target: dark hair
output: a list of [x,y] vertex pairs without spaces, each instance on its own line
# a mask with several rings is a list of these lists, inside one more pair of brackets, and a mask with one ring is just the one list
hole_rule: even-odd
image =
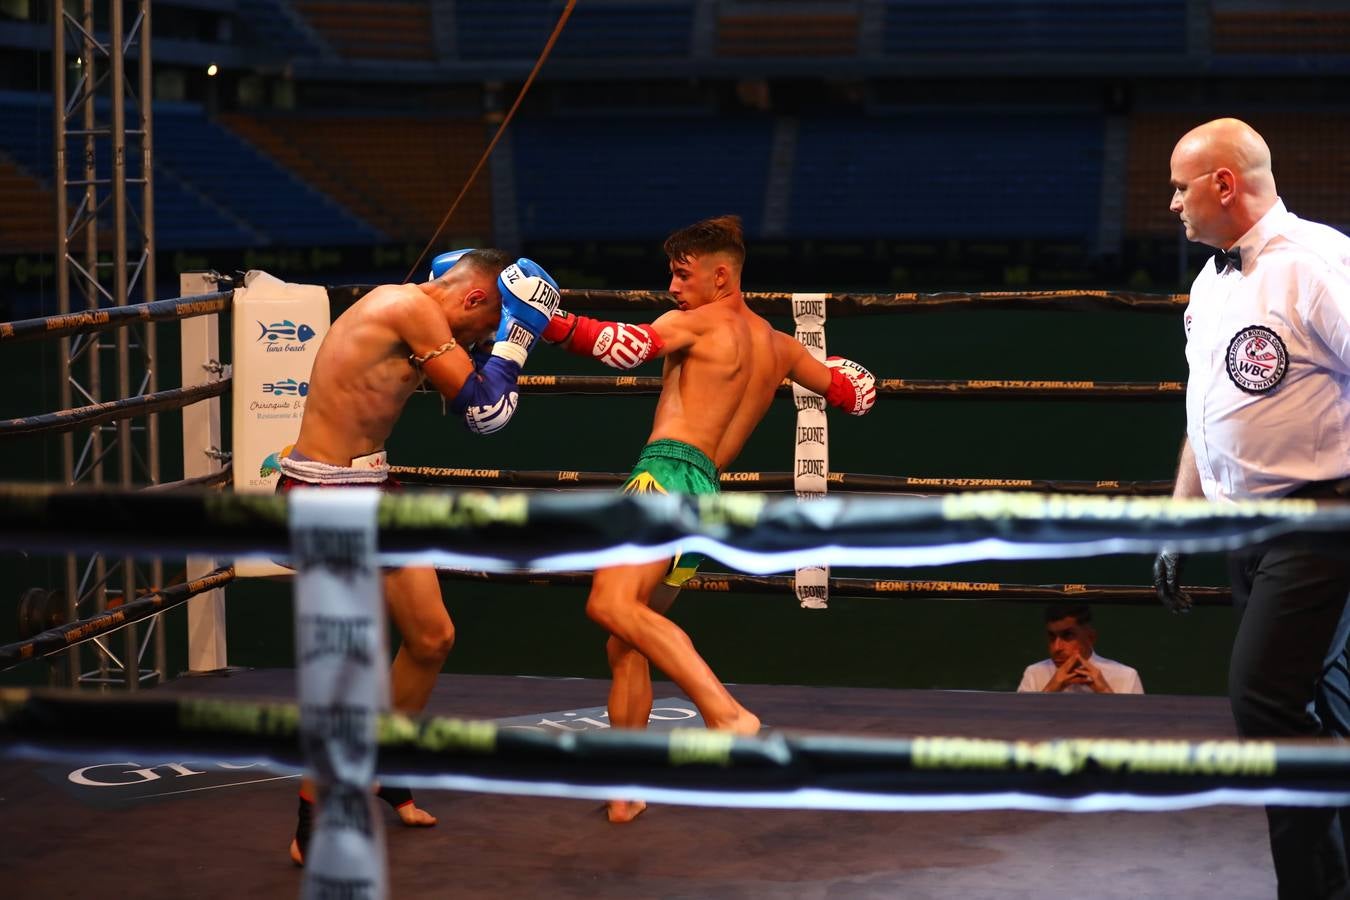
[[456,264],[468,263],[475,269],[493,278],[499,277],[503,270],[515,260],[504,251],[493,248],[473,249],[463,255]]
[[738,265],[743,264],[746,255],[741,218],[735,215],[724,215],[703,220],[675,231],[664,241],[663,249],[671,261],[684,262],[690,257],[722,252],[732,255]]
[[1092,614],[1090,609],[1086,604],[1078,603],[1052,603],[1047,606],[1044,613],[1044,621],[1048,623],[1071,617],[1075,619],[1079,625],[1088,626],[1092,621]]

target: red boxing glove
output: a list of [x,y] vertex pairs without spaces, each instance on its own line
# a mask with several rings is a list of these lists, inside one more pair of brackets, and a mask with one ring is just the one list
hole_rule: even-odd
[[876,397],[875,378],[870,372],[855,362],[841,357],[832,356],[825,361],[825,365],[830,368],[831,383],[825,396],[826,401],[831,405],[839,407],[851,415],[865,415],[874,405]]
[[614,368],[631,369],[658,355],[665,343],[651,325],[602,321],[582,316],[577,316],[558,310],[542,333],[543,340],[552,343],[568,342],[567,349],[579,355],[591,356]]

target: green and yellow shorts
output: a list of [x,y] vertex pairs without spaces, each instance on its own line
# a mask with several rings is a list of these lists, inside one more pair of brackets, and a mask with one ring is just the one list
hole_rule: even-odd
[[[622,489],[622,493],[649,493],[701,495],[720,492],[720,485],[715,465],[707,455],[692,445],[672,439],[661,439],[650,443],[643,450],[636,465]],[[682,553],[678,552],[665,579],[667,585],[679,587],[694,576],[705,557],[700,553]]]

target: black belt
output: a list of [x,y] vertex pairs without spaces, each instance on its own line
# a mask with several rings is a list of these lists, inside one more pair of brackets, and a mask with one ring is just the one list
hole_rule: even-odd
[[1290,498],[1319,499],[1350,499],[1350,477],[1307,483],[1285,496]]

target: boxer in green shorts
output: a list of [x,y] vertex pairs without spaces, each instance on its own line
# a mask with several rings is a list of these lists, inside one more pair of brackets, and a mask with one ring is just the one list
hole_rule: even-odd
[[[622,489],[623,493],[651,493],[696,495],[718,493],[720,486],[716,468],[711,459],[700,449],[684,442],[671,439],[660,439],[648,444],[643,450],[636,465]],[[694,575],[705,558],[703,554],[678,552],[663,583],[674,588],[680,588]]]
[[[648,441],[624,491],[706,495],[718,491],[718,471],[731,464],[770,406],[784,378],[789,378],[856,416],[868,412],[875,399],[874,378],[859,364],[838,358],[818,361],[792,336],[778,331],[746,305],[740,285],[745,247],[739,218],[725,216],[696,223],[672,234],[664,244],[671,276],[669,291],[679,309],[666,312],[650,324],[600,321],[559,310],[541,335],[545,341],[620,369],[630,369],[649,359],[663,359],[662,389]],[[595,573],[586,613],[611,635],[606,647],[613,680],[609,696],[609,720],[614,727],[646,728],[652,704],[649,660],[671,678],[697,706],[707,726],[740,734],[756,734],[760,720],[735,700],[697,652],[685,631],[664,615],[700,561],[690,553],[669,561],[604,567]],[[612,800],[607,807],[610,822],[629,822],[646,807],[642,801]]]

